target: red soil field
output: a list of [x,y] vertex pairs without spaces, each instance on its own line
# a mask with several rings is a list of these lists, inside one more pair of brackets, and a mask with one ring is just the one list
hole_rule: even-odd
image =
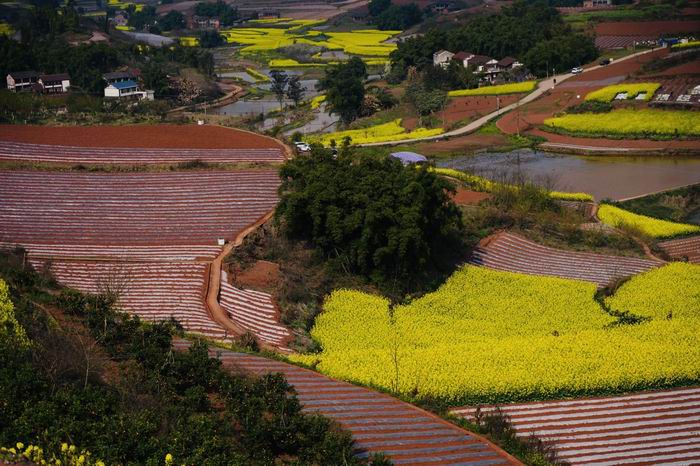
[[[427,411],[382,393],[333,379],[314,371],[279,361],[219,348],[209,348],[210,356],[221,360],[223,367],[235,373],[245,372],[258,375],[280,372],[294,389],[305,412],[323,415],[336,421],[351,434],[355,441],[356,453],[360,458],[367,458],[371,452],[383,452],[395,464],[422,465],[515,465],[521,463],[482,437],[467,431]],[[176,349],[183,350],[192,345],[189,341],[177,339],[172,342]]]
[[213,149],[228,149],[285,148],[280,142],[272,138],[241,130],[209,125],[139,125],[117,126],[42,126],[20,125],[0,125],[0,141],[10,141],[30,143],[87,147],[137,148]]
[[457,190],[456,194],[451,196],[454,202],[459,205],[477,205],[482,201],[491,197],[488,193],[473,191],[464,189],[460,187]]
[[666,33],[670,34],[681,33],[697,33],[700,29],[700,21],[696,20],[686,21],[652,21],[636,22],[632,21],[610,22],[598,23],[595,29],[596,35],[616,36],[629,35],[658,35]]
[[55,172],[14,170],[0,172],[0,242],[12,242],[22,244],[43,244],[74,245],[73,249],[78,251],[87,245],[106,245],[110,247],[132,245],[154,246],[177,245],[199,245],[216,246],[218,238],[233,239],[240,232],[272,210],[277,202],[278,177],[275,170],[261,170],[135,173]]
[[269,261],[259,260],[249,267],[241,271],[236,271],[232,274],[234,285],[241,287],[258,289],[269,290],[277,285],[279,279],[280,269],[279,264]]
[[[700,386],[656,391],[649,391],[616,396],[584,398],[498,405],[503,414],[509,418],[517,436],[524,439],[534,436],[553,448],[557,459],[571,465],[611,465],[615,464],[640,465],[665,464],[688,465],[700,464],[700,438],[697,433],[698,424],[697,414],[700,409]],[[473,420],[476,407],[451,409],[451,414]],[[495,410],[494,406],[480,406],[480,411],[485,414]]]
[[601,288],[617,279],[646,271],[664,263],[646,259],[606,255],[557,249],[540,245],[516,234],[506,232],[497,235],[484,245],[478,246],[469,262],[473,264],[506,271],[537,275],[547,275],[594,282]]

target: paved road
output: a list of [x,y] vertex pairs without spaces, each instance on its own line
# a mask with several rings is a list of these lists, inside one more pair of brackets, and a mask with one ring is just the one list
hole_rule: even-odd
[[[484,116],[464,126],[439,135],[421,138],[408,139],[399,141],[359,144],[362,146],[374,146],[395,145],[426,141],[431,140],[438,140],[450,137],[465,135],[475,131],[493,119],[531,101],[535,100],[554,87],[554,82],[560,83],[576,75],[571,73],[565,73],[548,78],[539,82],[536,90],[532,92],[516,102]],[[616,60],[615,63],[631,59],[656,50],[656,48],[635,53]],[[583,73],[591,72],[602,67],[600,64],[583,69]]]
[[[371,452],[383,452],[397,465],[461,465],[470,466],[513,465],[522,464],[488,441],[413,405],[398,400],[388,395],[327,377],[319,373],[282,362],[253,355],[214,348],[210,348],[210,355],[221,360],[224,367],[233,371],[245,371],[253,374],[282,373],[293,387],[306,412],[317,413],[335,420],[353,435],[358,457],[368,457]],[[182,350],[191,344],[186,340],[174,340],[174,347]]]

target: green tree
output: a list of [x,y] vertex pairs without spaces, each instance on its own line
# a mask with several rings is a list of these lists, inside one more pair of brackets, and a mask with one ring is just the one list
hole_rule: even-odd
[[271,91],[275,94],[280,105],[280,111],[283,107],[283,103],[287,87],[289,80],[289,76],[285,72],[278,70],[273,70],[270,72],[271,84]]
[[216,30],[205,30],[201,31],[199,36],[200,46],[204,48],[212,48],[220,46],[224,42],[221,36]]
[[185,18],[183,14],[177,11],[171,11],[159,19],[159,24],[163,31],[168,31],[182,29],[185,27]]
[[367,75],[366,66],[362,60],[358,57],[354,57],[345,63],[329,66],[319,84],[321,88],[326,91],[326,102],[332,113],[339,115],[342,121],[347,124],[356,119],[359,114],[365,94],[365,90],[363,82]]
[[368,4],[368,9],[371,16],[375,17],[379,15],[386,10],[392,5],[391,0],[370,0]]
[[275,215],[288,236],[311,242],[340,268],[366,277],[383,288],[396,291],[410,290],[440,264],[441,252],[455,246],[455,239],[461,236],[462,224],[460,212],[448,195],[455,190],[450,183],[422,167],[405,167],[393,158],[349,154],[344,150],[335,158],[329,156],[325,149],[314,148],[310,156],[292,159],[281,166],[280,175],[283,181],[280,191],[281,198]]
[[300,81],[299,76],[292,76],[288,82],[286,93],[287,98],[293,101],[295,106],[298,106],[303,99],[305,94],[305,90]]

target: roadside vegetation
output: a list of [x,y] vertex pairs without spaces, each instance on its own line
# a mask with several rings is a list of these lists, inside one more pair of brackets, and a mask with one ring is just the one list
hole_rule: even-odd
[[486,86],[474,89],[453,90],[447,94],[451,97],[469,96],[490,95],[498,95],[524,93],[530,92],[536,88],[536,81],[526,81],[526,82],[507,84],[490,86]]
[[351,437],[324,418],[302,414],[292,389],[281,376],[275,374],[257,378],[230,374],[223,370],[219,361],[209,358],[206,345],[197,341],[187,351],[173,351],[172,339],[181,332],[174,322],[147,324],[118,311],[114,295],[88,296],[56,286],[49,276],[38,275],[23,264],[22,256],[3,253],[0,257],[0,386],[0,404],[3,414],[0,424],[0,445],[15,449],[17,442],[42,448],[45,458],[65,456],[67,447],[90,451],[92,464],[179,464],[360,464],[354,457]]

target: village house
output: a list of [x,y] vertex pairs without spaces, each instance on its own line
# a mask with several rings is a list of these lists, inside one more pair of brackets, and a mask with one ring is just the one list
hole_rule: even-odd
[[58,74],[44,74],[40,75],[38,81],[44,93],[53,94],[69,92],[70,84],[70,78],[68,74],[64,73]]
[[433,54],[433,62],[434,66],[438,66],[447,67],[453,58],[455,54],[449,51],[445,50],[439,50]]
[[154,91],[150,90],[140,90],[138,82],[131,80],[121,81],[110,83],[104,90],[104,94],[105,98],[133,98],[143,100],[143,99],[150,100],[154,100]]
[[13,92],[31,91],[39,79],[38,73],[34,71],[24,71],[22,72],[11,72],[6,77],[7,89]]
[[137,74],[131,70],[121,71],[111,72],[103,74],[103,79],[109,84],[120,83],[118,82],[134,81],[138,78]]
[[188,20],[188,29],[212,29],[219,30],[221,26],[220,20],[217,18],[211,18],[202,16],[192,15]]
[[613,6],[612,1],[613,0],[584,0],[583,5],[584,8],[592,8],[609,7]]

